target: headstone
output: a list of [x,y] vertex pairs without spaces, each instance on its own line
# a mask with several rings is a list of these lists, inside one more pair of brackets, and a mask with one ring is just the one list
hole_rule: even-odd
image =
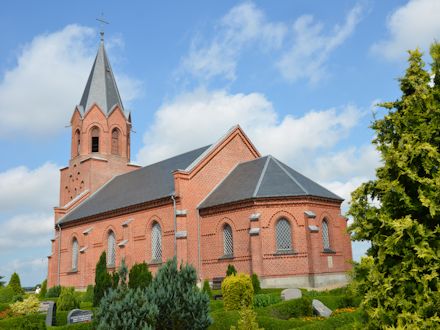
[[332,313],[332,310],[331,310],[320,301],[316,299],[313,299],[312,304],[313,309],[315,313],[319,316],[328,318]]
[[46,321],[45,319],[46,326],[51,326],[55,325],[56,317],[56,303],[52,301],[44,301],[40,303],[39,312],[44,313],[46,313]]
[[301,290],[295,288],[293,289],[286,289],[281,292],[281,296],[282,300],[286,300],[298,299],[302,297],[302,293]]
[[91,322],[93,317],[93,312],[89,310],[72,309],[68,314],[67,319],[67,324],[90,322]]

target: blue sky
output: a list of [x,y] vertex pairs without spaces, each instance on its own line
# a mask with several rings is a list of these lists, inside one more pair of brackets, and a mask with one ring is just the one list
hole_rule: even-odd
[[[271,154],[345,198],[343,209],[347,209],[351,191],[364,181],[372,178],[381,158],[370,144],[373,134],[369,127],[373,112],[384,113],[374,106],[377,102],[397,99],[399,95],[397,79],[406,69],[406,50],[418,47],[426,51],[433,40],[440,38],[440,2],[435,0],[387,1],[163,1],[157,2],[77,1],[71,2],[49,1],[30,2],[21,0],[4,4],[0,13],[0,131],[0,266],[0,275],[8,277],[14,271],[19,272],[23,285],[33,285],[45,279],[53,224],[52,208],[57,204],[59,185],[59,169],[67,164],[70,153],[70,117],[82,94],[99,42],[99,23],[94,19],[103,13],[110,24],[105,27],[106,46],[125,107],[131,111],[136,133],[132,135],[132,161],[145,164],[214,142],[232,125],[240,124],[263,154]],[[355,260],[365,252],[366,243],[353,244]]]

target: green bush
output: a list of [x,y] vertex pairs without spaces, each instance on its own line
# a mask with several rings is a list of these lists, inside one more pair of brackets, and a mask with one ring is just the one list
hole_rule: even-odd
[[56,316],[56,321],[55,321],[57,326],[62,326],[67,324],[67,316],[69,312],[70,311],[58,311],[57,309]]
[[7,310],[9,307],[9,303],[0,303],[0,312]]
[[260,293],[261,289],[260,282],[259,278],[257,274],[253,273],[251,276],[252,285],[254,290],[254,294],[256,294]]
[[243,307],[248,307],[252,306],[253,296],[253,289],[252,282],[249,276],[250,275],[243,274],[233,275],[228,276],[223,280],[222,285],[222,292],[225,310],[239,310]]
[[92,330],[93,328],[93,322],[88,322],[84,323],[80,323],[65,325],[64,326],[50,327],[47,329],[60,330]]
[[31,314],[34,313],[38,312],[40,304],[40,302],[36,296],[34,295],[30,295],[29,297],[22,301],[17,302],[15,303],[10,306],[11,310],[14,314],[23,315]]
[[152,291],[153,301],[158,307],[159,311],[159,315],[157,321],[157,329],[205,329],[213,322],[209,315],[209,297],[198,289],[196,285],[197,281],[197,275],[194,267],[188,265],[181,265],[178,270],[176,258],[173,258],[160,268],[156,276],[148,289]]
[[107,271],[107,266],[106,253],[103,251],[96,266],[95,279],[94,293],[93,302],[94,306],[98,306],[100,301],[104,296],[107,291],[112,287],[112,279],[111,275]]
[[13,317],[0,320],[0,329],[5,330],[18,330],[16,329],[25,330],[46,330],[45,319],[45,315],[37,313],[38,314],[31,314],[23,316]]
[[129,279],[128,286],[133,289],[138,288],[145,288],[149,286],[152,281],[152,275],[148,268],[148,265],[144,262],[140,264],[135,264],[130,270],[129,275]]
[[41,287],[41,289],[39,294],[39,298],[42,299],[44,299],[47,293],[47,279],[46,279],[42,282]]
[[94,290],[94,286],[92,285],[88,285],[86,291],[83,295],[81,301],[84,302],[88,302],[93,303]]
[[235,275],[237,274],[237,272],[234,266],[235,265],[228,264],[227,270],[226,272],[226,276]]
[[210,313],[213,319],[213,324],[208,328],[211,330],[229,330],[232,326],[236,325],[240,317],[239,312],[240,311],[229,311],[219,310],[215,312]]
[[264,328],[266,330],[275,330],[286,329],[301,328],[302,330],[302,326],[307,324],[310,322],[302,320],[298,318],[291,318],[287,320],[280,319],[268,316],[263,316],[257,315],[257,321],[260,327]]
[[210,299],[212,298],[212,293],[210,285],[208,280],[205,280],[203,284],[202,291],[203,292],[207,294]]
[[57,286],[51,287],[47,292],[45,297],[48,298],[54,298],[59,297],[59,296],[61,292],[61,286],[59,285]]
[[60,295],[57,301],[57,312],[60,311],[69,311],[73,309],[79,308],[80,304],[73,287],[63,287],[61,291]]
[[281,302],[277,304],[269,306],[267,310],[270,316],[286,320],[294,317],[296,318],[304,316],[312,316],[313,312],[311,299],[307,297],[302,297],[302,298],[290,300]]
[[16,295],[20,295],[24,294],[24,290],[22,289],[20,280],[19,276],[15,271],[11,276],[10,281],[8,285],[11,289],[12,288]]
[[13,298],[15,295],[15,293],[13,289],[9,287],[0,287],[0,303],[8,303],[13,302]]
[[282,301],[280,295],[272,294],[258,294],[254,296],[253,301],[253,306],[258,308],[259,307],[264,307],[278,303]]
[[233,326],[229,329],[232,330],[263,330],[265,329],[260,329],[258,324],[256,320],[256,315],[252,308],[248,307],[244,307],[239,311],[240,318],[238,321],[237,326]]

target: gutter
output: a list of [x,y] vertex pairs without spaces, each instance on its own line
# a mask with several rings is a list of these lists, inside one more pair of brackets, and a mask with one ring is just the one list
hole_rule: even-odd
[[58,285],[60,285],[60,269],[61,259],[60,261],[61,255],[61,229],[60,224],[57,224],[59,232],[59,238],[58,255],[58,268],[57,273],[58,281]]
[[201,237],[200,218],[200,213],[198,207],[197,210],[197,229],[198,233],[197,237],[197,241],[198,247],[197,245],[198,252],[197,250],[198,256],[198,273],[199,281],[203,280],[202,279],[201,266]]
[[177,260],[177,240],[176,236],[177,232],[177,222],[176,207],[176,203],[175,196],[173,195],[171,195],[171,198],[173,202],[173,208],[174,226],[174,255],[176,258]]

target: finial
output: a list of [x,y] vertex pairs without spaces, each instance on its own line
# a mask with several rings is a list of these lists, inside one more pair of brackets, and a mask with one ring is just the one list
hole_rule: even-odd
[[101,18],[97,18],[95,19],[101,23],[100,29],[101,27],[100,35],[100,39],[102,43],[104,40],[104,24],[108,24],[110,23],[104,20],[104,15],[102,11],[101,16]]

